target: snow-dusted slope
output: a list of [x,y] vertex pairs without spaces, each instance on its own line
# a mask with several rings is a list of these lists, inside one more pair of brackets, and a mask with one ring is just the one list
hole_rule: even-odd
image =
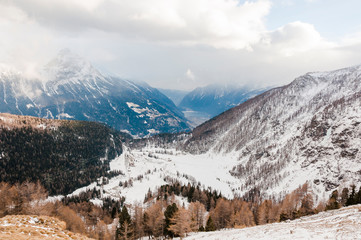
[[[352,184],[361,185],[361,153],[359,149],[361,142],[361,66],[357,66],[330,72],[305,74],[286,86],[268,91],[210,120],[193,130],[192,134],[186,135],[182,139],[158,137],[135,142],[131,146],[133,157],[138,160],[127,170],[137,172],[139,164],[149,164],[149,170],[155,167],[164,169],[159,175],[163,178],[167,176],[174,177],[174,172],[187,175],[194,181],[220,190],[224,193],[242,195],[259,190],[265,196],[279,196],[291,191],[307,181],[312,187],[315,194],[326,199],[331,191],[339,187],[347,187]],[[153,162],[148,156],[156,155],[157,162],[162,161],[168,167],[161,167]],[[173,147],[179,151],[177,155],[168,154]],[[181,163],[190,167],[183,169]],[[136,153],[143,151],[143,155]]]
[[212,240],[224,240],[253,239],[257,240],[270,239],[275,240],[292,239],[296,240],[301,239],[334,239],[353,240],[361,238],[361,206],[358,205],[331,211],[323,212],[316,215],[304,217],[296,220],[286,222],[276,223],[240,229],[225,230],[212,232],[192,234],[184,239],[193,240],[203,239]]
[[134,135],[143,136],[160,132],[175,132],[189,130],[187,122],[183,115],[171,101],[157,90],[144,83],[125,80],[116,77],[104,76],[87,61],[67,50],[62,50],[55,59],[51,61],[44,68],[40,79],[27,79],[17,72],[1,68],[0,77],[0,112],[59,119],[70,119],[96,121],[105,123],[117,129],[126,131]]
[[243,189],[251,189],[255,187],[268,192],[280,192],[284,189],[294,188],[303,182],[307,180],[318,186],[319,191],[329,191],[343,184],[348,185],[361,182],[361,155],[359,148],[361,141],[361,78],[361,66],[329,72],[319,73],[309,73],[298,78],[288,85],[284,87],[271,90],[244,103],[207,122],[194,130],[193,135],[182,148],[194,154],[207,152],[212,153],[226,154],[237,151],[238,166],[231,173],[239,178]]

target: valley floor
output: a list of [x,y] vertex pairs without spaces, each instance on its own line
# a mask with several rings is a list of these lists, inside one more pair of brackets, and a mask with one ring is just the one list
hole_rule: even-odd
[[240,239],[275,240],[283,240],[290,239],[294,240],[303,239],[348,239],[352,240],[361,239],[361,205],[357,205],[335,210],[323,212],[318,214],[301,218],[296,220],[264,225],[240,229],[223,230],[214,232],[205,232],[192,234],[183,239],[194,240],[202,239],[213,240],[236,240]]

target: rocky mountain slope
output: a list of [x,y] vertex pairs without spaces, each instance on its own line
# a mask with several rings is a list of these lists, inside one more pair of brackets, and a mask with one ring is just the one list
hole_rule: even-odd
[[326,191],[336,188],[343,182],[361,182],[360,154],[358,148],[360,143],[361,103],[361,88],[359,83],[361,78],[361,66],[357,66],[330,72],[318,73],[309,73],[298,78],[288,85],[280,88],[274,89],[254,98],[249,101],[218,116],[194,130],[192,136],[184,146],[185,150],[194,153],[214,152],[221,153],[237,152],[239,164],[231,173],[244,181],[246,185],[252,185],[261,188],[282,182],[290,184],[301,175],[318,185],[324,186]]
[[56,119],[66,119],[96,121],[104,123],[119,130],[123,130],[137,136],[145,136],[161,132],[177,132],[189,130],[187,121],[171,100],[157,90],[142,82],[135,82],[105,75],[101,73],[85,60],[67,50],[62,50],[55,59],[51,61],[45,66],[38,79],[28,79],[18,72],[2,68],[0,75],[0,112]]
[[361,228],[358,227],[361,223],[361,206],[358,205],[344,208],[337,210],[322,212],[318,214],[291,221],[262,225],[248,228],[217,231],[215,232],[190,234],[190,236],[182,239],[194,240],[199,239],[216,240],[251,239],[261,240],[264,239],[273,239],[277,240],[286,239],[346,239],[352,240],[355,239],[359,239],[361,232]]
[[[183,183],[189,182],[221,191],[223,195],[229,197],[258,195],[280,197],[308,181],[316,196],[327,199],[332,190],[353,184],[361,185],[361,157],[359,149],[361,141],[361,65],[329,72],[307,73],[286,86],[270,90],[243,103],[206,122],[193,130],[191,134],[157,136],[147,139],[133,141],[122,156],[110,163],[111,168],[122,169],[128,173],[115,181],[132,179],[134,188],[127,188],[116,186],[108,194],[113,195],[118,190],[133,199],[132,194],[163,184],[171,179],[177,179]],[[140,175],[144,175],[140,181],[136,178]]]
[[207,120],[231,108],[236,106],[241,103],[265,91],[267,89],[260,89],[252,90],[248,88],[232,84],[225,85],[219,84],[215,84],[201,87],[195,89],[186,95],[179,104],[179,106],[184,112],[189,119],[197,123],[202,123]]

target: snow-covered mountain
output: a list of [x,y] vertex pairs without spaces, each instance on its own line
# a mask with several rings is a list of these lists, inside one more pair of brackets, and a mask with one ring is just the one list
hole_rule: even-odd
[[2,68],[0,75],[0,112],[6,112],[16,114],[58,119],[71,119],[103,122],[117,129],[126,131],[134,135],[143,136],[163,132],[177,132],[189,130],[187,121],[171,100],[157,90],[142,82],[135,82],[101,74],[98,70],[85,60],[67,50],[62,50],[57,57],[48,63],[44,68],[40,79],[27,79],[20,73]]
[[247,87],[231,84],[214,84],[203,87],[199,87],[195,89],[186,95],[184,97],[178,106],[183,110],[187,118],[194,122],[198,125],[211,118],[231,108],[236,106],[241,103],[265,91],[267,89],[251,89]]
[[[104,189],[111,196],[123,195],[127,197],[128,201],[141,200],[139,195],[150,188],[152,190],[172,179],[176,179],[184,183],[200,184],[222,192],[225,197],[257,195],[280,197],[308,181],[315,194],[322,198],[327,198],[332,190],[354,184],[361,185],[361,153],[359,149],[361,142],[361,66],[357,66],[330,72],[307,73],[286,86],[270,90],[239,105],[204,123],[188,134],[155,136],[149,139],[135,140],[126,149],[124,154],[110,163],[111,169],[121,170],[127,174],[113,179]],[[133,187],[124,188],[117,185],[120,181],[128,181],[133,180]]]
[[237,152],[239,164],[231,173],[243,181],[243,188],[256,187],[262,189],[281,187],[281,189],[289,188],[302,181],[308,180],[328,191],[337,187],[344,182],[361,182],[361,165],[359,148],[361,141],[360,135],[361,111],[361,88],[360,84],[361,76],[361,66],[357,66],[330,72],[314,73],[308,73],[296,79],[289,85],[271,90],[212,119],[193,131],[193,135],[184,146],[185,150],[194,153],[203,153],[207,152],[226,153]]

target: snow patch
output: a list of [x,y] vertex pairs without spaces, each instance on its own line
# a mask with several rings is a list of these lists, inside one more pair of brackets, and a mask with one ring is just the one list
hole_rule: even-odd
[[60,119],[61,118],[74,119],[74,116],[72,116],[66,113],[61,113],[57,115],[57,118]]

